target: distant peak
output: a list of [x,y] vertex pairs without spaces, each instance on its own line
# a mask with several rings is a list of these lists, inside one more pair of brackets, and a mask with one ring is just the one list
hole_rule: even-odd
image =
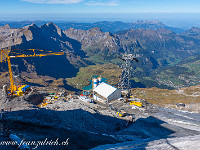
[[191,30],[194,31],[199,31],[200,29],[200,28],[196,27],[192,27]]
[[70,27],[69,30],[77,30],[74,28]]
[[162,26],[166,25],[165,24],[159,21],[155,20],[140,20],[132,22],[134,24],[156,24]]
[[37,25],[33,23],[33,24],[25,26],[26,27],[23,27],[24,29],[29,28],[27,29],[34,28],[38,28],[38,26]]
[[29,25],[32,27],[39,27],[37,25],[33,23],[34,24]]
[[192,28],[188,30],[183,33],[184,34],[197,33],[199,34],[200,32],[200,28],[196,27],[192,27]]
[[46,24],[47,26],[52,25],[56,25],[52,22],[49,22]]
[[10,29],[10,26],[7,24],[3,26],[4,28],[9,29]]
[[1,28],[5,30],[8,29],[10,29],[10,26],[7,24],[1,27]]
[[52,22],[49,22],[45,25],[48,27],[52,28],[56,28],[57,30],[61,30],[60,29],[57,25]]
[[49,22],[45,25],[49,27],[54,27],[59,28],[57,25],[52,22]]
[[61,36],[62,36],[62,31],[57,25],[52,22],[48,22],[48,23],[41,26],[41,29],[45,29],[50,30],[56,32]]
[[162,23],[162,22],[155,20],[137,20],[139,21],[134,21],[131,23],[153,23],[157,24],[158,23]]
[[95,27],[90,29],[92,31],[98,31],[102,32],[102,31],[99,27]]

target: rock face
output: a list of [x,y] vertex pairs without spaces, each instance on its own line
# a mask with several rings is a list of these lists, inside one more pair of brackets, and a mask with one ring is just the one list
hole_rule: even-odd
[[6,47],[18,48],[22,49],[23,48],[32,49],[30,48],[38,49],[36,48],[41,49],[54,51],[58,51],[62,50],[66,51],[73,52],[75,48],[72,45],[74,44],[72,39],[68,38],[59,27],[51,22],[45,24],[40,27],[39,27],[34,24],[18,29],[12,29],[7,25],[0,27],[0,35],[1,39],[0,44],[0,48],[8,48]]
[[[108,52],[106,53],[109,54],[119,53],[120,47],[120,42],[117,36],[113,35],[112,33],[106,32],[105,33],[99,28],[93,28],[89,30],[77,30],[73,28],[71,28],[69,29],[64,31],[64,32],[67,36],[80,42],[81,44],[81,48],[85,51],[89,53],[97,53],[100,51]],[[91,51],[93,52],[90,52]]]
[[5,25],[5,26],[0,27],[0,48],[3,48],[11,46],[18,44],[20,44],[22,42],[22,38],[21,37],[23,34],[19,32],[21,30],[19,29],[10,29],[9,25]]
[[[162,66],[167,64],[174,63],[179,59],[182,59],[192,55],[196,53],[199,53],[199,46],[196,41],[197,39],[191,38],[190,39],[184,34],[177,34],[171,31],[172,30],[164,29],[153,30],[147,29],[134,29],[127,31],[116,34],[119,36],[120,41],[123,41],[127,43],[128,46],[131,41],[136,40],[142,45],[142,48],[146,50],[154,59],[159,60],[161,60],[157,62]],[[199,40],[200,42],[200,38],[198,38],[198,42]],[[195,32],[196,34],[199,32]]]
[[[118,32],[115,34],[108,32],[104,32],[99,28],[96,27],[88,30],[84,30],[71,28],[63,31],[56,25],[54,23],[50,22],[39,27],[34,24],[18,29],[12,29],[7,25],[0,27],[0,48],[25,49],[44,49],[42,50],[57,52],[62,50],[67,52],[67,56],[57,56],[28,59],[13,59],[11,63],[22,64],[20,70],[27,71],[27,67],[23,64],[29,64],[35,67],[34,71],[41,75],[48,75],[52,77],[58,78],[62,77],[67,78],[73,76],[77,73],[79,67],[86,66],[92,62],[99,63],[111,62],[119,65],[121,63],[118,56],[125,52],[134,54],[139,57],[139,62],[137,66],[139,69],[133,74],[140,77],[147,76],[153,70],[164,66],[173,65],[188,57],[199,53],[200,45],[200,28],[193,28],[180,34],[175,33],[168,29],[164,29],[164,23],[153,21],[139,21],[130,23],[139,27],[143,27],[143,29],[134,29]],[[145,26],[151,27],[152,29],[145,28]],[[114,23],[118,24],[121,22],[116,22]],[[87,62],[85,58],[88,58]],[[61,69],[63,73],[60,73]]]
[[200,39],[200,28],[194,27],[192,27],[192,28],[180,34],[180,35],[188,37],[191,37],[196,39]]
[[[89,30],[78,30],[71,28],[64,31],[67,36],[80,42],[81,44],[81,48],[90,55],[93,55],[101,52],[101,53],[105,54],[101,56],[109,55],[118,54],[122,52],[136,53],[142,55],[148,55],[159,61],[157,63],[161,66],[176,62],[178,58],[179,59],[185,58],[189,55],[193,55],[194,53],[199,52],[197,43],[196,43],[195,39],[189,39],[187,34],[191,33],[190,32],[186,34],[177,34],[168,29],[159,29],[155,30],[145,29],[133,29],[126,31],[119,32],[116,34],[112,34],[108,32],[102,32],[100,28],[93,28]],[[198,34],[197,29],[191,29],[196,31],[192,34]],[[147,22],[147,24],[151,24],[155,25],[155,23]],[[163,25],[158,21],[159,26]],[[199,40],[199,37],[194,37]],[[144,24],[144,22],[141,23]]]
[[[159,66],[165,66],[169,64],[175,63],[181,59],[185,58],[190,55],[192,55],[199,51],[198,46],[194,39],[188,39],[185,35],[177,34],[168,29],[164,29],[160,28],[156,30],[146,29],[133,29],[126,31],[122,31],[114,34],[107,32],[102,32],[100,28],[93,28],[89,30],[79,30],[71,28],[63,32],[69,37],[80,42],[81,44],[81,48],[90,56],[98,54],[98,57],[102,57],[106,58],[108,56],[110,57],[108,59],[116,58],[116,56],[120,54],[125,52],[132,53],[136,54],[141,57],[142,61],[141,61],[143,66],[149,64],[149,67],[146,66],[144,67],[156,69]],[[151,24],[155,26],[156,22],[146,22],[146,24]],[[164,24],[157,22],[158,26],[164,26]],[[144,21],[140,23],[145,25]],[[136,24],[140,24],[138,21]]]
[[[142,65],[151,63],[149,68],[154,68],[176,62],[181,59],[198,52],[199,47],[198,41],[200,40],[198,28],[193,28],[181,34],[177,34],[167,29],[160,29],[165,26],[161,22],[155,21],[138,21],[131,23],[140,26],[146,26],[150,27],[152,25],[154,29],[158,28],[157,30],[145,29],[133,29],[126,31],[118,32],[117,34],[113,34],[109,32],[104,32],[99,28],[94,28],[87,30],[83,30],[70,28],[70,29],[63,31],[56,25],[50,22],[39,27],[34,24],[18,29],[12,29],[7,25],[0,28],[0,48],[4,48],[10,46],[15,49],[18,48],[23,49],[32,48],[56,51],[64,50],[65,51],[70,52],[70,57],[67,57],[70,62],[77,67],[84,66],[88,63],[80,59],[84,57],[84,51],[89,56],[97,55],[104,60],[112,59],[125,52],[137,54],[139,56],[146,57],[143,59],[142,57]],[[75,54],[82,54],[79,58]]]
[[[19,49],[41,49],[47,51],[58,52],[62,50],[68,54],[61,56],[52,56],[37,58],[38,57],[32,58],[19,58],[11,60],[13,64],[20,64],[19,69],[22,71],[27,71],[28,68],[24,65],[26,60],[26,62],[31,65],[34,65],[38,74],[43,75],[48,75],[56,78],[73,76],[78,71],[77,67],[84,66],[88,64],[79,56],[77,51],[79,48],[80,43],[76,41],[67,37],[59,27],[51,22],[43,25],[39,27],[34,24],[18,29],[12,29],[7,25],[0,28],[0,48],[2,49],[6,48]],[[71,74],[68,73],[71,72]]]
[[179,34],[175,33],[168,29],[160,28],[165,25],[160,22],[148,21],[143,21],[141,22],[137,22],[132,24],[143,25],[148,25],[155,29],[157,24],[157,30],[145,29],[133,29],[125,31],[118,32],[114,34],[107,32],[102,32],[100,28],[93,28],[89,30],[79,30],[71,28],[63,32],[69,37],[80,42],[81,43],[81,47],[87,54],[87,55],[92,57],[95,56],[95,59],[101,59],[105,61],[109,61],[117,58],[118,54],[126,52],[135,54],[139,57],[140,61],[137,65],[140,69],[140,71],[136,71],[135,76],[145,76],[154,69],[164,66],[173,65],[188,57],[199,53],[200,32],[200,28],[193,28],[183,33]]

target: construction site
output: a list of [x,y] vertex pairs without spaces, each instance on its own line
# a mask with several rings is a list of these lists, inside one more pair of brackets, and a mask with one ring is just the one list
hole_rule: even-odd
[[[122,74],[120,77],[119,86],[115,87],[103,81],[101,74],[92,78],[92,88],[78,92],[69,91],[63,88],[53,87],[44,87],[32,86],[25,84],[16,85],[14,80],[11,62],[11,59],[27,57],[42,57],[56,55],[63,55],[63,52],[45,52],[41,50],[38,53],[32,48],[32,54],[21,54],[6,50],[1,50],[1,57],[4,56],[0,61],[6,61],[8,65],[9,75],[10,82],[2,87],[0,91],[0,107],[1,111],[0,122],[0,142],[0,149],[8,150],[23,149],[36,149],[41,150],[52,149],[59,150],[72,149],[76,150],[83,149],[162,149],[168,150],[187,149],[189,144],[191,149],[200,147],[198,140],[200,139],[200,114],[192,112],[184,111],[180,109],[163,107],[158,105],[152,104],[145,99],[138,97],[131,88],[130,83],[131,63],[134,61],[139,62],[132,54],[125,54],[120,58],[125,62],[122,66]],[[180,108],[186,105],[179,103],[178,106]]]

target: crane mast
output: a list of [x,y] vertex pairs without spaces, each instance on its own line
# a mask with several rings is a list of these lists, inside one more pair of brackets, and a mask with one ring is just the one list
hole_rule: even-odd
[[[33,51],[33,54],[31,55],[22,54],[13,56],[9,56],[9,54],[6,54],[4,50],[1,50],[1,63],[2,61],[2,55],[3,53],[6,57],[6,58],[5,62],[6,60],[8,64],[9,75],[10,81],[10,86],[9,90],[11,95],[13,95],[13,92],[18,90],[17,89],[17,88],[15,84],[14,83],[13,74],[11,64],[10,58],[17,58],[32,57],[38,57],[49,56],[60,55],[64,55],[64,52],[54,52],[50,51],[51,53],[36,54],[35,51],[35,49],[27,49]],[[40,50],[38,51],[42,51],[44,50]],[[9,52],[12,50],[7,51]]]

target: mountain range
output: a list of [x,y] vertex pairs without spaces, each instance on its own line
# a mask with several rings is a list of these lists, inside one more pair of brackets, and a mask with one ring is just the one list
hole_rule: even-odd
[[[198,80],[198,69],[192,68],[190,64],[194,62],[198,63],[199,57],[196,57],[200,52],[199,42],[200,44],[200,29],[195,27],[180,33],[175,33],[160,22],[150,21],[140,21],[131,23],[132,25],[137,25],[138,29],[130,29],[119,31],[121,26],[116,24],[116,26],[111,27],[114,29],[118,28],[115,33],[109,32],[104,32],[101,28],[97,27],[91,28],[87,30],[78,29],[70,28],[63,30],[55,24],[51,22],[41,25],[40,27],[35,24],[33,24],[20,28],[13,29],[8,25],[0,26],[0,48],[2,49],[6,48],[19,49],[41,49],[55,52],[62,51],[66,52],[66,56],[56,56],[28,59],[30,58],[16,59],[12,59],[12,64],[19,64],[19,68],[20,72],[27,72],[27,64],[34,66],[32,72],[36,73],[39,75],[52,77],[56,79],[63,78],[70,78],[76,76],[80,67],[85,67],[89,65],[109,63],[115,64],[120,66],[123,62],[118,57],[123,53],[132,53],[139,59],[139,63],[134,63],[134,70],[132,79],[134,83],[138,82],[145,87],[153,86],[170,88],[177,88],[177,86],[189,86],[195,84],[196,80],[195,79],[193,84],[185,84],[188,77],[182,78],[181,77],[185,70],[188,74]],[[177,69],[183,71],[177,77]],[[104,26],[108,26],[108,22],[101,22]],[[184,82],[184,83],[177,82],[180,77]],[[165,72],[167,70],[175,70],[169,73]],[[176,80],[171,85],[172,80]],[[148,29],[144,27],[148,25]]]
[[[54,22],[63,30],[65,30],[71,28],[84,30],[88,30],[92,28],[98,27],[99,29],[100,27],[103,32],[108,32],[115,33],[119,31],[127,30],[132,29],[137,29],[141,28],[146,29],[154,29],[152,30],[163,28],[169,29],[173,31],[174,32],[179,33],[184,31],[184,29],[175,27],[169,26],[159,21],[155,20],[139,20],[137,21],[128,22],[114,21],[102,21],[90,23],[69,22],[60,21]],[[38,27],[49,22],[47,21],[39,21],[41,20],[31,21],[28,20],[24,21],[0,21],[0,26],[3,26],[7,24],[12,28],[21,28],[28,25],[32,24],[36,24]]]

